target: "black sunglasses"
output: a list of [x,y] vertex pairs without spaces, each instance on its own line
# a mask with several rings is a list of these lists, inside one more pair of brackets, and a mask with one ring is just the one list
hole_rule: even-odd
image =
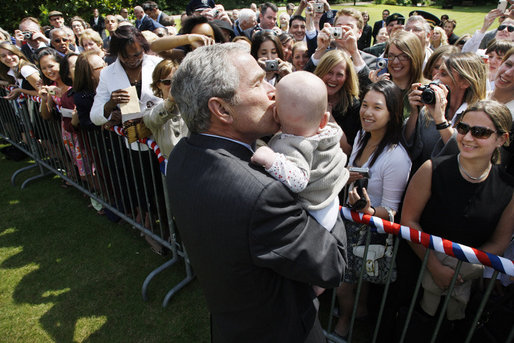
[[159,80],[161,83],[167,86],[170,86],[171,84],[171,80],[169,79],[163,79]]
[[489,138],[492,134],[498,132],[488,128],[479,126],[474,126],[472,127],[468,124],[461,122],[459,122],[456,126],[457,131],[459,134],[466,135],[470,130],[472,136],[478,139],[485,139]]
[[498,31],[503,31],[506,27],[508,31],[509,32],[513,32],[514,30],[514,26],[510,25],[501,25],[498,27]]

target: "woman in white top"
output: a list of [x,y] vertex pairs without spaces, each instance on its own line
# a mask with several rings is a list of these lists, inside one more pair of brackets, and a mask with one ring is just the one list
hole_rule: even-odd
[[38,95],[37,84],[40,80],[39,70],[34,65],[30,63],[20,50],[14,45],[8,42],[0,42],[0,79],[4,81],[8,84],[14,84],[18,87],[14,89],[7,95],[7,99],[15,99],[21,94],[31,95],[34,96]]
[[[356,209],[356,205],[360,198],[355,187],[349,192],[348,203],[356,211],[389,220],[398,211],[403,194],[407,184],[411,165],[410,158],[400,142],[402,125],[403,104],[401,90],[390,80],[382,80],[369,86],[369,90],[364,97],[361,105],[360,114],[362,129],[357,135],[349,162],[350,167],[369,168],[369,178],[367,187],[363,188],[364,204]],[[354,301],[352,294],[360,271],[354,270],[352,250],[351,246],[356,244],[359,233],[354,231],[354,226],[347,226],[348,247],[348,269],[344,277],[344,281],[337,291],[341,311],[341,315],[335,327],[335,334],[342,336],[346,336],[349,330],[349,323]],[[367,311],[366,307],[367,287],[364,283],[358,308],[357,316],[366,315]],[[363,178],[363,176],[355,172],[350,172],[349,183]],[[372,240],[381,239],[379,234],[372,234]]]

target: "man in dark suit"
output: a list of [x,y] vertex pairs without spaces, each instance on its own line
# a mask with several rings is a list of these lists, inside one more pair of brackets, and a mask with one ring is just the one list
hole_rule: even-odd
[[160,24],[151,18],[147,15],[145,13],[142,7],[140,6],[135,6],[134,9],[134,14],[136,18],[135,25],[136,28],[140,31],[144,31],[148,30],[153,32],[156,28],[162,27],[164,26]]
[[145,13],[151,18],[160,24],[164,26],[164,23],[169,16],[165,13],[161,11],[158,7],[157,3],[153,1],[148,1],[144,3],[143,3],[142,7]]
[[323,228],[299,204],[296,196],[265,172],[263,168],[251,162],[255,142],[258,138],[272,134],[280,128],[274,119],[274,88],[264,80],[265,73],[242,45],[235,43],[228,43],[201,47],[188,54],[173,77],[172,94],[192,135],[180,141],[170,155],[167,173],[167,182],[172,213],[191,261],[205,294],[211,315],[212,343],[319,342],[325,341],[317,316],[317,301],[312,285],[330,288],[338,286],[346,265],[345,230],[340,217],[331,232]]
[[101,37],[105,37],[105,31],[104,33],[105,27],[104,17],[100,16],[99,11],[96,7],[93,11],[93,16],[90,20],[90,24],[91,28],[99,33]]
[[388,9],[384,9],[382,13],[382,20],[378,21],[375,22],[373,28],[372,34],[373,40],[373,44],[375,44],[376,40],[376,35],[377,35],[379,30],[383,27],[386,26],[386,20],[389,15],[390,15],[390,11]]

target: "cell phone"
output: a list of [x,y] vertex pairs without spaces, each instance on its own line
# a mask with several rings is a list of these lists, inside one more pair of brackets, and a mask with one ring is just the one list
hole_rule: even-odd
[[351,172],[356,172],[360,174],[362,176],[367,179],[370,177],[369,170],[369,168],[368,168],[350,167],[349,170]]
[[[359,179],[354,182],[354,186],[357,190],[358,196],[359,194],[360,199],[355,202],[352,206],[351,209],[357,211],[363,209],[367,204],[367,202],[364,196],[363,189],[363,188],[367,188],[368,183],[368,179]],[[368,169],[366,168],[361,168],[364,169]]]
[[505,0],[500,0],[498,3],[497,9],[501,10],[502,12],[506,12],[505,11],[507,7],[508,2]]

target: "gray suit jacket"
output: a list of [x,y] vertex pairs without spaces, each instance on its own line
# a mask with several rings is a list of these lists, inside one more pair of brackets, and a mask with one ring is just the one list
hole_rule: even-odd
[[167,175],[167,182],[172,212],[193,266],[206,296],[208,307],[212,315],[212,341],[225,343],[236,342],[303,342],[313,325],[317,312],[312,285],[330,288],[338,286],[346,265],[346,238],[344,226],[340,218],[331,233],[319,225],[299,204],[295,195],[287,190],[282,184],[266,174],[263,168],[250,163],[251,151],[240,144],[221,138],[192,134],[190,138],[183,138],[170,154]]

